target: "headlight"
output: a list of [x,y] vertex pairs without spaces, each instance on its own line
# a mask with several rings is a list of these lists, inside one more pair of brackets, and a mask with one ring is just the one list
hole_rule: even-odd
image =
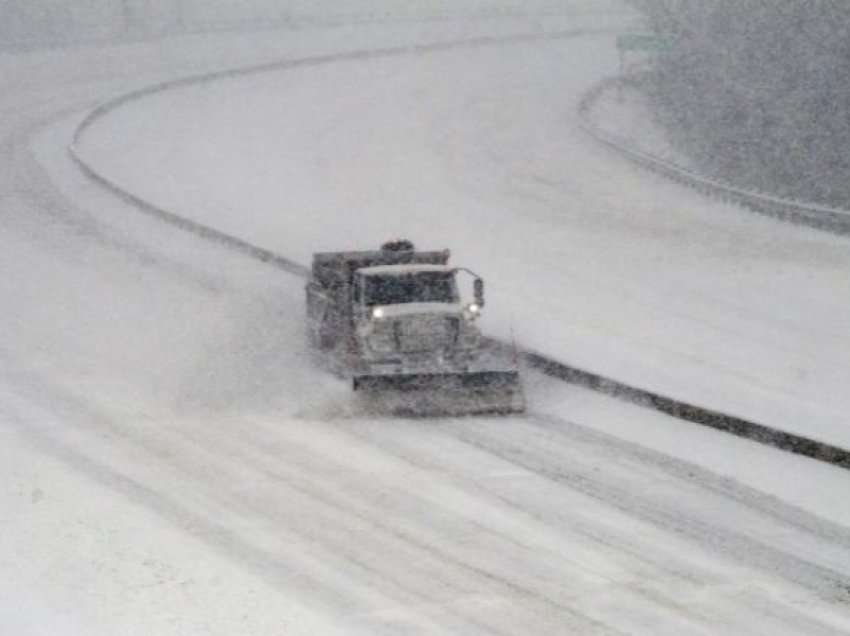
[[472,303],[465,307],[464,315],[467,320],[474,320],[480,316],[481,308],[478,304]]
[[372,309],[371,314],[372,319],[382,319],[385,315],[385,314],[384,310],[380,307],[376,307]]

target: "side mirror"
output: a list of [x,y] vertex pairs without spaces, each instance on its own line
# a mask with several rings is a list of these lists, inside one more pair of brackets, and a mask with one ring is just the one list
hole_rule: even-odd
[[476,278],[473,283],[475,303],[480,307],[483,307],[485,302],[484,297],[484,281],[480,278]]

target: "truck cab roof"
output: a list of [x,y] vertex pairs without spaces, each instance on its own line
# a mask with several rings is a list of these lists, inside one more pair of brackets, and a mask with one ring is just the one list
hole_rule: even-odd
[[448,262],[450,255],[449,250],[431,251],[405,251],[376,250],[372,251],[334,252],[315,253],[313,259],[312,276],[314,281],[325,287],[331,288],[350,285],[355,271],[361,271],[372,267],[393,266],[432,265],[445,266]]
[[453,272],[455,268],[447,265],[423,264],[396,264],[394,265],[383,265],[359,268],[355,273],[365,276],[395,276],[408,274],[427,273],[449,273]]

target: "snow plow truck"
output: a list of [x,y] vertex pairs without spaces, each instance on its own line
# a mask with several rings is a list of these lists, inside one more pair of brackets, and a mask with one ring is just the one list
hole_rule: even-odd
[[[416,416],[524,412],[525,401],[515,356],[508,348],[483,337],[476,323],[484,306],[484,281],[469,270],[448,265],[450,251],[417,251],[408,240],[386,242],[379,250],[317,253],[313,256],[311,276],[306,288],[309,341],[336,373],[352,378],[354,392],[364,397],[368,406],[382,412]],[[459,283],[460,276],[472,277],[473,300],[463,300]]]

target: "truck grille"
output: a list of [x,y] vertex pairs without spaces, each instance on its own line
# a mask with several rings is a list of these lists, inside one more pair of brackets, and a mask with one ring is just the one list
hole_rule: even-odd
[[407,353],[429,352],[454,347],[458,336],[459,322],[458,318],[439,316],[415,316],[395,321],[394,332],[400,352]]

